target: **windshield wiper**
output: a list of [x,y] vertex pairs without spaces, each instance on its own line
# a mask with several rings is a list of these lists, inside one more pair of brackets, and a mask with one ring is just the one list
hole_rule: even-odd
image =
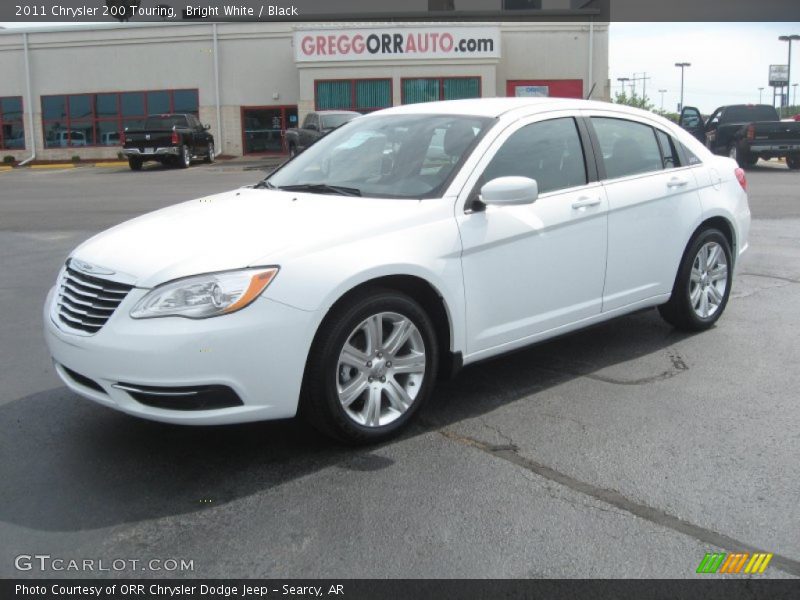
[[361,196],[361,189],[334,185],[330,185],[323,183],[309,183],[307,184],[302,184],[279,186],[278,189],[289,191],[305,191],[314,193],[329,194],[335,194],[349,196]]
[[262,179],[264,180],[261,180],[252,187],[255,189],[261,188],[272,189],[277,189],[276,186],[275,186],[266,179]]

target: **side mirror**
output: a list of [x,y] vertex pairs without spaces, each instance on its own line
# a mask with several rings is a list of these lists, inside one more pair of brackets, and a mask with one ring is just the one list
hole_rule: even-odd
[[515,176],[495,178],[482,186],[480,192],[480,199],[484,204],[505,205],[520,205],[533,203],[538,197],[538,183],[533,179],[525,177]]
[[203,124],[203,129],[207,131],[211,129],[211,128],[210,124],[205,124],[204,126]]

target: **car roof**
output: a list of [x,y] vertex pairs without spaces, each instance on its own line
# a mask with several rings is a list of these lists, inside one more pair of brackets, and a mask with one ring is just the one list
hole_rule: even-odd
[[361,113],[355,111],[339,110],[322,110],[318,111],[313,111],[318,115],[341,114],[350,114],[354,115],[361,116]]
[[647,114],[652,116],[652,113],[623,105],[605,102],[566,98],[537,97],[529,98],[503,97],[501,98],[484,98],[455,100],[410,104],[385,109],[379,112],[386,114],[390,113],[399,114],[458,114],[491,117],[495,118],[513,111],[519,111],[531,114],[556,110],[585,109],[608,110],[635,115]]

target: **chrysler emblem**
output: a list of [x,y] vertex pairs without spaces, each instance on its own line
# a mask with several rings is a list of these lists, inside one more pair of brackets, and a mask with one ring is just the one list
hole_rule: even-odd
[[150,140],[150,134],[145,134],[145,138],[146,140]]
[[115,273],[113,270],[90,264],[80,260],[72,259],[70,262],[69,266],[77,270],[87,274],[102,275],[112,275]]

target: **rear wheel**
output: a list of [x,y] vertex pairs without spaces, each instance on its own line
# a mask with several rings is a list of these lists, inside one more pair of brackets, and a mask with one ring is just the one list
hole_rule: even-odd
[[796,170],[800,169],[800,156],[796,155],[790,155],[786,157],[786,164],[789,169]]
[[188,147],[185,145],[183,145],[180,150],[178,160],[178,166],[181,168],[188,168],[191,164],[191,154]]
[[128,161],[130,169],[136,171],[141,170],[143,162],[141,159],[132,157],[128,159]]
[[730,246],[726,237],[718,229],[708,227],[695,236],[688,246],[680,265],[670,300],[666,304],[659,306],[659,311],[663,318],[678,329],[690,331],[700,331],[709,328],[720,318],[726,306],[732,282],[732,262]]
[[338,440],[353,444],[364,444],[382,441],[398,433],[412,418],[434,388],[438,359],[438,348],[431,320],[418,303],[406,295],[390,290],[375,290],[332,311],[319,330],[308,360],[301,397],[300,412],[320,431]]

